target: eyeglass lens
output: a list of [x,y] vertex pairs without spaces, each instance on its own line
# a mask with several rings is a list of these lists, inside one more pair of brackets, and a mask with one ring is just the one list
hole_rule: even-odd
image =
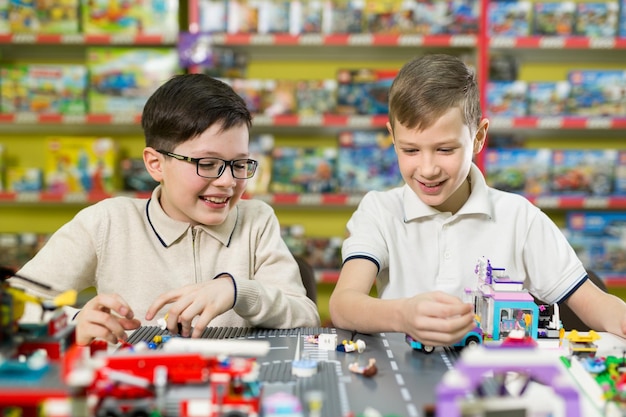
[[[222,174],[226,168],[227,162],[216,158],[203,158],[198,160],[197,167],[198,175],[210,178],[216,178],[222,175]],[[245,159],[231,161],[230,163],[231,171],[234,178],[241,179],[246,179],[250,178],[254,175],[256,168],[256,164],[252,161]]]

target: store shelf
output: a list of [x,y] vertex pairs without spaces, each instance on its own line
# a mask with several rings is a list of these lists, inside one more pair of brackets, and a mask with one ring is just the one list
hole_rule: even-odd
[[366,33],[352,34],[308,34],[300,35],[278,34],[247,34],[215,34],[207,35],[213,44],[232,46],[252,45],[289,46],[383,46],[406,47],[474,47],[477,43],[477,37],[473,35],[431,35],[427,36],[415,35],[370,34]]
[[[387,115],[343,115],[328,114],[311,116],[291,115],[282,115],[272,116],[258,115],[254,117],[253,127],[271,128],[276,127],[289,127],[306,129],[311,127],[326,128],[355,128],[359,129],[370,128],[384,128],[388,119]],[[141,121],[141,115],[120,113],[116,114],[98,114],[76,115],[21,113],[14,114],[0,114],[0,129],[9,125],[27,126],[44,125],[93,125],[98,126],[121,125],[139,125]]]
[[78,34],[40,34],[36,33],[30,34],[27,33],[19,34],[8,33],[10,34],[0,34],[0,44],[33,45],[116,45],[161,45],[174,46],[178,38],[178,34],[166,35],[154,34],[150,35],[142,34],[133,35],[129,34],[104,34],[100,35]]
[[528,196],[527,198],[535,205],[543,209],[561,209],[565,210],[574,209],[626,209],[626,196],[545,196],[540,196],[534,197]]
[[[125,196],[141,198],[147,198],[151,196],[149,192],[122,192],[111,193],[98,192],[86,193],[71,193],[29,192],[0,192],[0,204],[7,205],[34,204],[53,204],[66,205],[77,204],[81,205],[94,203],[106,198],[117,196]],[[357,206],[362,198],[362,194],[327,194],[307,193],[303,194],[297,193],[277,193],[243,197],[259,199],[275,207],[308,208],[343,208],[353,209]],[[604,197],[590,196],[547,196],[527,196],[528,200],[539,207],[545,209],[626,209],[626,196],[608,196]]]
[[615,130],[626,129],[626,117],[587,117],[565,116],[558,116],[542,117],[538,116],[518,117],[510,117],[494,116],[490,118],[490,129],[500,130],[501,129],[530,129],[553,130],[560,130],[564,129],[573,130]]
[[141,118],[140,114],[133,115],[124,113],[112,114],[97,114],[75,115],[53,114],[43,114],[24,112],[25,113],[4,114],[0,114],[0,124],[16,124],[20,125],[40,124],[47,124],[51,125],[64,124],[73,125],[77,124],[98,125],[127,125],[140,124]]
[[604,50],[609,49],[626,49],[626,38],[606,37],[582,37],[570,36],[566,37],[552,36],[513,37],[512,37],[493,36],[489,41],[490,48],[507,48],[556,49],[562,50],[573,49],[600,49]]

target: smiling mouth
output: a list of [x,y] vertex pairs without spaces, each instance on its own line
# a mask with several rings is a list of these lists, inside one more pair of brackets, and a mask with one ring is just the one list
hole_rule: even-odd
[[227,202],[230,198],[228,197],[219,198],[215,197],[201,197],[201,201],[202,200],[206,202],[217,204],[223,204]]
[[432,183],[428,183],[420,182],[424,187],[429,188],[435,188],[441,185],[445,181],[440,181],[442,182]]

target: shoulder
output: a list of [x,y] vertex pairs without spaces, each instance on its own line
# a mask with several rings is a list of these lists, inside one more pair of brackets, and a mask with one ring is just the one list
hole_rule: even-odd
[[402,205],[403,197],[403,191],[404,187],[397,187],[383,191],[368,191],[363,197],[360,203],[361,206],[388,208],[394,207]]
[[529,223],[545,215],[542,211],[523,195],[489,188],[489,200],[496,218],[501,220],[506,218],[506,221],[521,222]]
[[117,197],[113,197],[102,200],[79,211],[77,216],[84,217],[90,217],[94,216],[101,217],[111,217],[116,216],[120,213],[124,213],[125,215],[129,215],[134,212],[142,214],[146,210],[147,199],[133,198],[122,196]]
[[246,222],[263,223],[259,221],[265,218],[265,221],[272,218],[277,218],[274,209],[267,203],[261,200],[253,199],[242,199],[237,203],[238,217],[239,218]]

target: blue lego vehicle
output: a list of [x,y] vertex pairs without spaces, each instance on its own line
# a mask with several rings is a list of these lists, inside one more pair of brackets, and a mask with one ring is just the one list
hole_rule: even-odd
[[[483,343],[483,331],[480,327],[476,326],[474,329],[466,334],[463,339],[451,346],[459,350],[467,346],[474,346],[479,345]],[[405,341],[415,350],[419,350],[425,353],[429,354],[435,351],[435,346],[425,345],[406,334]]]

